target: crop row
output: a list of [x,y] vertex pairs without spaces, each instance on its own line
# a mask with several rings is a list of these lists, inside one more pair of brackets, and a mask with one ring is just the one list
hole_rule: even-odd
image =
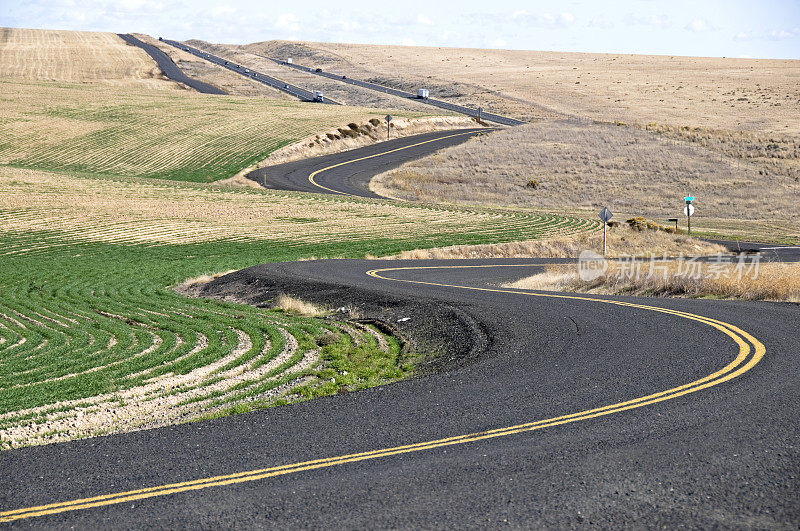
[[[398,366],[399,348],[396,341],[367,326],[309,320],[248,306],[184,298],[165,290],[130,287],[92,290],[70,285],[47,290],[41,286],[19,284],[0,295],[0,442],[4,447],[49,442],[111,432],[158,426],[208,415],[229,408],[265,407],[274,403],[314,395],[317,387],[335,382],[336,387],[357,388],[404,375],[410,368]],[[380,374],[348,373],[347,356],[358,350],[383,360],[386,366]]]
[[228,96],[214,96],[164,91],[127,92],[107,87],[4,80],[0,82],[0,96],[11,103],[3,108],[0,124],[0,161],[22,167],[176,179],[207,182],[232,176],[241,169],[267,157],[274,150],[326,128],[383,115],[385,111],[332,106],[311,106],[296,102]]

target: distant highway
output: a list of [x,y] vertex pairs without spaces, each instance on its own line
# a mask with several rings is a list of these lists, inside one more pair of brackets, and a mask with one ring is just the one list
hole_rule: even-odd
[[[260,56],[273,61],[278,64],[331,79],[337,81],[361,87],[396,96],[413,100],[447,110],[467,115],[473,117],[479,117],[479,112],[477,109],[466,107],[435,99],[419,99],[416,94],[352,78],[348,76],[326,72],[321,70],[287,62],[277,59],[264,56]],[[522,125],[526,123],[522,121],[486,112],[480,112],[480,118],[483,120],[506,125]]]
[[186,85],[202,93],[211,94],[226,94],[226,92],[214,86],[189,77],[176,65],[168,55],[157,47],[146,43],[129,34],[118,34],[118,36],[130,44],[141,48],[155,60],[158,66],[167,77],[172,80]]
[[[176,41],[165,39],[161,39],[161,41],[207,61],[211,62],[250,79],[291,95],[303,101],[314,102],[314,93],[307,90],[285,82],[281,80],[254,70],[250,67],[238,64],[215,55]],[[339,105],[338,102],[326,98],[323,103],[328,104]]]

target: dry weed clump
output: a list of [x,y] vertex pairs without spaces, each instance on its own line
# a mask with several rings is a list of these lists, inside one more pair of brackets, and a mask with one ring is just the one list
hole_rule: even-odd
[[[573,236],[543,240],[476,245],[466,245],[407,251],[388,258],[405,259],[459,259],[482,258],[537,258],[541,257],[560,258],[577,258],[583,250],[602,251],[602,233],[588,232]],[[704,241],[660,231],[638,231],[623,226],[608,230],[607,237],[608,257],[663,255],[673,256],[686,255],[696,256],[713,255],[728,252],[724,247]]]
[[274,303],[274,308],[278,309],[290,314],[311,317],[317,317],[325,314],[328,311],[312,303],[284,294],[279,294]]
[[800,263],[726,263],[677,261],[653,263],[644,262],[633,275],[631,264],[610,261],[604,275],[592,280],[581,280],[577,265],[548,265],[542,273],[507,284],[506,287],[550,291],[571,291],[593,293],[656,296],[701,297],[732,299],[800,302]]
[[235,271],[236,270],[227,270],[229,271],[200,275],[200,276],[188,279],[174,287],[175,291],[181,294],[189,296],[197,296],[204,286],[213,280],[214,280]]

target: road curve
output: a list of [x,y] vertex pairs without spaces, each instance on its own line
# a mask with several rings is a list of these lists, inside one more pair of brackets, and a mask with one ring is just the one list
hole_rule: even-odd
[[[214,281],[218,287],[243,289],[254,297],[278,277],[304,283],[308,293],[338,293],[342,304],[367,298],[413,298],[425,306],[451,307],[474,321],[485,343],[471,362],[388,386],[212,421],[0,453],[0,469],[14,471],[13,488],[3,489],[1,519],[38,526],[130,526],[352,527],[573,526],[591,524],[604,526],[795,527],[800,520],[800,427],[795,419],[800,391],[800,361],[796,331],[800,307],[791,304],[561,295],[496,288],[499,283],[539,271],[541,260],[467,261],[363,261],[339,260],[260,265]],[[418,315],[412,314],[394,326],[411,327]]]
[[405,162],[426,156],[436,151],[462,143],[479,133],[490,131],[492,129],[478,128],[432,132],[395,139],[343,152],[262,168],[249,173],[246,177],[267,188],[282,190],[301,191],[374,198],[381,197],[369,190],[369,179],[380,173],[397,167]]
[[118,34],[118,36],[130,44],[141,48],[152,57],[160,69],[169,79],[186,85],[196,90],[201,93],[222,95],[227,93],[224,90],[204,82],[192,78],[186,75],[172,60],[168,55],[157,47],[146,43],[129,34]]

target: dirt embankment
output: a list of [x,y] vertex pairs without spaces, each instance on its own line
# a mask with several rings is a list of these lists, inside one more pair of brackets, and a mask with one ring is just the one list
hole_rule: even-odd
[[280,295],[288,295],[321,306],[338,309],[330,318],[351,319],[375,325],[400,339],[406,348],[423,355],[416,363],[416,374],[446,371],[472,363],[487,356],[491,337],[464,309],[438,301],[387,294],[367,289],[299,278],[281,270],[280,264],[268,264],[253,267],[220,277],[198,287],[193,293],[197,296],[220,299],[272,308]]

